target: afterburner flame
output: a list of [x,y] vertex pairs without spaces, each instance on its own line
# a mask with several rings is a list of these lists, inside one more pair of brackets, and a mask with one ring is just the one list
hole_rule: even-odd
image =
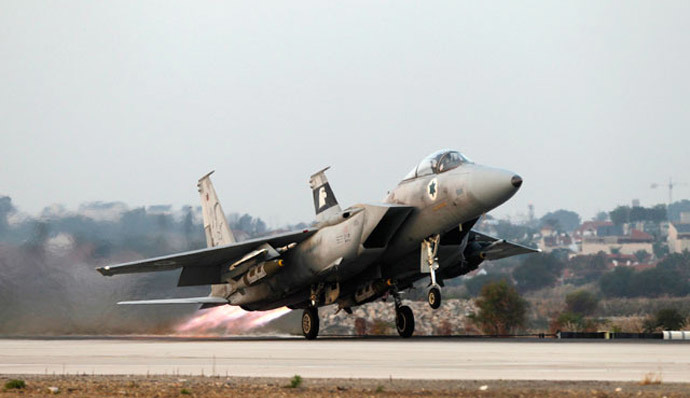
[[292,310],[285,307],[267,311],[248,312],[238,307],[225,305],[199,311],[195,316],[176,327],[176,333],[186,335],[215,335],[238,334],[244,333],[263,325],[286,314]]

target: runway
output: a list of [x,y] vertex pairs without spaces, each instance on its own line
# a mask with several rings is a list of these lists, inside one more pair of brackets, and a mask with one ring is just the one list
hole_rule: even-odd
[[664,382],[690,382],[690,343],[659,341],[622,342],[542,340],[496,340],[440,338],[434,339],[320,339],[310,342],[299,338],[178,339],[174,338],[67,338],[63,339],[0,339],[0,374],[160,374],[283,377],[291,377],[296,374],[306,377],[351,378],[439,379],[582,380],[639,381],[648,373],[661,374]]

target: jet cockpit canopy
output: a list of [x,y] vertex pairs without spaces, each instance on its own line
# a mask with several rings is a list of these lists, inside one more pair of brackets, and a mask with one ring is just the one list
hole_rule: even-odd
[[433,153],[425,158],[412,170],[405,176],[403,180],[413,179],[414,178],[432,174],[439,174],[452,169],[456,168],[464,163],[472,163],[472,161],[470,160],[461,153],[457,151],[444,149]]

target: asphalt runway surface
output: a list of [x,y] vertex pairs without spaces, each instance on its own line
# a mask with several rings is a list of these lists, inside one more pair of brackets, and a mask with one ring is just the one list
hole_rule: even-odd
[[267,377],[291,377],[297,374],[303,377],[349,378],[477,380],[573,380],[640,381],[648,374],[660,375],[664,382],[690,382],[690,342],[650,341],[610,341],[514,339],[421,338],[402,339],[396,338],[322,338],[308,342],[300,338],[200,338],[144,337],[72,338],[0,339],[0,374],[162,374]]

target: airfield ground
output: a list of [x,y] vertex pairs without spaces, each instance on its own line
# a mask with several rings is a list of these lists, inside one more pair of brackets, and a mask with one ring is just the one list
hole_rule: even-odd
[[[20,390],[11,389],[0,392],[0,397],[43,397],[51,394],[51,387],[61,396],[78,397],[210,397],[248,396],[273,397],[421,397],[585,397],[686,397],[690,395],[690,384],[668,383],[644,385],[629,382],[575,381],[523,381],[489,380],[479,381],[438,380],[415,380],[399,379],[387,380],[365,379],[304,379],[298,387],[290,389],[291,378],[264,378],[148,376],[35,376],[14,376],[25,381],[26,387]],[[0,381],[3,385],[13,376],[1,376]]]
[[540,339],[522,339],[413,338],[407,339],[391,338],[320,338],[314,341],[306,341],[300,337],[268,338],[176,338],[162,337],[21,339],[0,339],[0,374],[73,375],[77,374],[114,375],[205,375],[245,377],[291,377],[296,374],[306,378],[342,378],[478,380],[588,380],[637,382],[649,373],[660,374],[664,382],[690,383],[690,341],[680,342],[657,340],[623,341],[604,341]]
[[[0,380],[3,384],[11,378],[24,379],[27,385],[25,389],[0,391],[0,398],[18,396],[45,396],[51,387],[58,387],[61,394],[77,397],[137,396],[141,397],[300,396],[314,397],[329,396],[355,397],[364,396],[472,396],[559,397],[563,396],[658,397],[690,397],[690,343],[662,341],[561,341],[553,339],[501,339],[435,338],[321,338],[313,342],[293,337],[190,338],[137,336],[133,337],[87,338],[0,339]],[[285,388],[296,374],[305,380],[298,389]]]

